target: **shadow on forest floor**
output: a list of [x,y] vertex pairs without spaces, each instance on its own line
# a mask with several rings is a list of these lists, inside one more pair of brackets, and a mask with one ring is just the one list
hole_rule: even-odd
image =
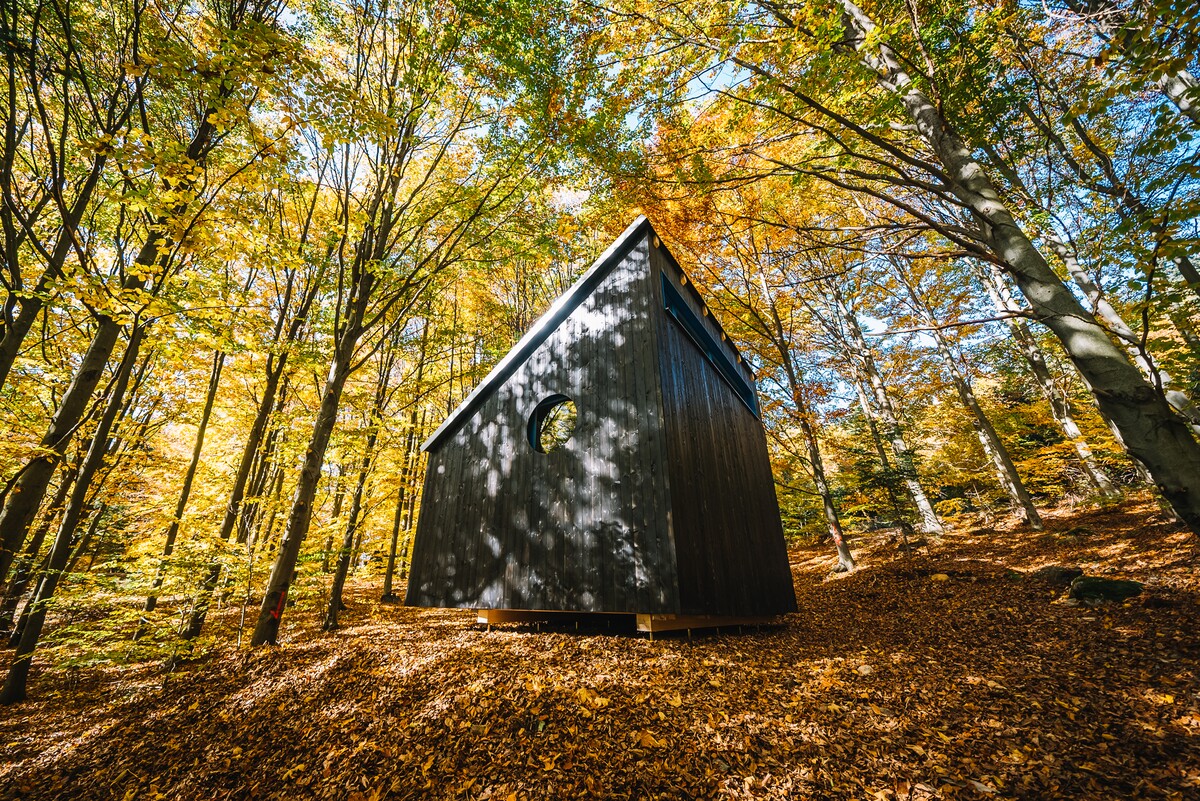
[[[860,543],[862,570],[830,579],[833,557],[823,548],[793,548],[791,555],[801,612],[762,632],[665,639],[540,631],[525,626],[479,631],[471,613],[378,605],[373,583],[353,584],[341,632],[320,635],[316,610],[291,610],[283,646],[253,652],[226,647],[164,679],[155,666],[36,671],[29,704],[0,710],[0,798],[452,798],[666,797],[875,798],[1182,798],[1200,794],[1200,581],[1196,540],[1170,527],[1148,503],[1132,502],[1112,511],[1048,514],[1048,532],[963,528],[911,559],[880,539]],[[1146,582],[1147,594],[1127,605],[1090,608],[1061,604],[1061,593],[1013,573],[1061,563]],[[234,627],[233,609],[218,622]]]

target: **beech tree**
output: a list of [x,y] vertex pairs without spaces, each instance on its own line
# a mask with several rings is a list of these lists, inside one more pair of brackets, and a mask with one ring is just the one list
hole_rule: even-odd
[[[464,259],[515,209],[525,190],[529,164],[537,164],[536,145],[507,142],[503,134],[508,115],[495,105],[481,74],[466,70],[453,82],[454,69],[473,45],[470,26],[452,5],[434,2],[401,8],[350,8],[348,18],[337,20],[352,35],[347,49],[348,91],[366,111],[354,142],[340,147],[336,157],[342,228],[334,256],[338,287],[331,362],[283,536],[252,638],[252,644],[275,643],[301,544],[307,532],[320,473],[347,379],[365,361],[359,350],[365,337],[388,320],[404,319],[435,281],[452,265]],[[486,153],[516,144],[512,155],[503,159]]]
[[[870,188],[882,182],[929,194],[962,210],[974,228],[964,236],[943,222],[938,231],[965,240],[1003,267],[1029,302],[1031,317],[1052,330],[1130,450],[1148,469],[1177,514],[1194,530],[1200,531],[1200,446],[1174,410],[1055,273],[1030,234],[1006,204],[984,165],[931,94],[941,80],[922,41],[916,42],[915,58],[902,56],[887,33],[864,8],[848,0],[832,4],[764,3],[727,18],[722,8],[701,11],[686,4],[630,14],[656,36],[680,43],[694,54],[684,69],[694,71],[726,62],[752,79],[746,93],[726,89],[726,94],[824,137],[849,160],[859,160],[866,168],[835,171],[777,159],[775,168],[816,175],[854,191],[871,192],[922,219],[920,207]],[[911,141],[874,132],[875,120],[840,100],[821,99],[830,66],[839,74],[851,67],[870,77],[879,90],[878,121],[891,120]],[[913,78],[912,64],[925,64],[925,73]]]

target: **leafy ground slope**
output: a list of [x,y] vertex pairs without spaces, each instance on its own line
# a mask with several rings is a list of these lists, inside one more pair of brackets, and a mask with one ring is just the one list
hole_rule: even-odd
[[[470,614],[378,606],[372,586],[355,587],[342,632],[320,636],[315,614],[293,609],[285,645],[255,652],[226,649],[165,678],[155,666],[38,672],[28,704],[0,710],[0,798],[569,798],[1034,798],[1200,798],[1200,565],[1194,540],[1175,531],[1147,504],[1132,504],[1118,511],[1049,517],[1050,534],[975,529],[951,535],[931,552],[908,560],[883,540],[860,544],[865,568],[847,577],[828,578],[829,553],[816,547],[791,552],[801,611],[772,630],[655,639],[595,631],[478,630]],[[1076,607],[1060,602],[1062,592],[1014,575],[1048,563],[1146,581],[1148,594],[1124,606]]]

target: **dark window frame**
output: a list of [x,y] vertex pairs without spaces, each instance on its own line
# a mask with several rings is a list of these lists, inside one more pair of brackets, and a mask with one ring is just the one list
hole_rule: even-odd
[[528,419],[527,428],[527,439],[534,451],[541,454],[547,455],[562,448],[571,438],[574,434],[574,425],[570,434],[555,448],[549,451],[544,449],[541,442],[542,426],[545,420],[554,409],[566,403],[570,403],[575,409],[576,416],[578,413],[578,406],[572,398],[559,392],[542,399],[534,408]]
[[755,417],[761,419],[755,391],[715,338],[688,304],[681,293],[674,286],[664,271],[661,277],[664,308],[711,363],[720,377],[729,385],[739,399]]

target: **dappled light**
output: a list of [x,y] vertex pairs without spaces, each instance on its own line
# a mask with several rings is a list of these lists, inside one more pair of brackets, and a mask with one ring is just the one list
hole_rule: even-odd
[[1200,798],[1200,29],[1195,2],[908,0],[408,0],[392,2],[14,0],[0,12],[6,83],[0,129],[0,799],[658,799],[749,798],[893,801]]
[[[978,792],[1003,797],[1152,797],[1195,792],[1200,755],[1199,640],[1190,622],[1200,610],[1200,590],[1193,572],[1176,564],[1184,549],[1146,537],[1145,522],[1153,507],[1145,503],[1098,515],[1046,514],[1052,534],[1088,525],[1095,533],[1091,543],[1026,533],[956,530],[927,554],[905,557],[885,538],[857,543],[867,566],[847,576],[829,576],[831,558],[823,549],[794,548],[790,553],[802,610],[778,626],[656,638],[552,625],[477,626],[472,613],[376,606],[365,583],[352,581],[342,630],[316,636],[314,613],[297,612],[297,625],[277,650],[242,652],[226,649],[165,676],[152,664],[127,670],[82,669],[74,685],[62,670],[43,673],[36,701],[0,722],[8,753],[0,767],[0,795],[54,798],[69,776],[87,773],[89,782],[72,796],[103,798],[126,794],[341,798],[377,794],[486,797],[598,795],[938,798]],[[1021,577],[1047,561],[1103,570],[1105,551],[1117,546],[1141,567],[1121,571],[1148,584],[1146,600],[1094,608],[1061,604],[1062,592]],[[237,623],[225,609],[213,621],[222,628]],[[22,724],[32,718],[48,722],[35,731]]]

